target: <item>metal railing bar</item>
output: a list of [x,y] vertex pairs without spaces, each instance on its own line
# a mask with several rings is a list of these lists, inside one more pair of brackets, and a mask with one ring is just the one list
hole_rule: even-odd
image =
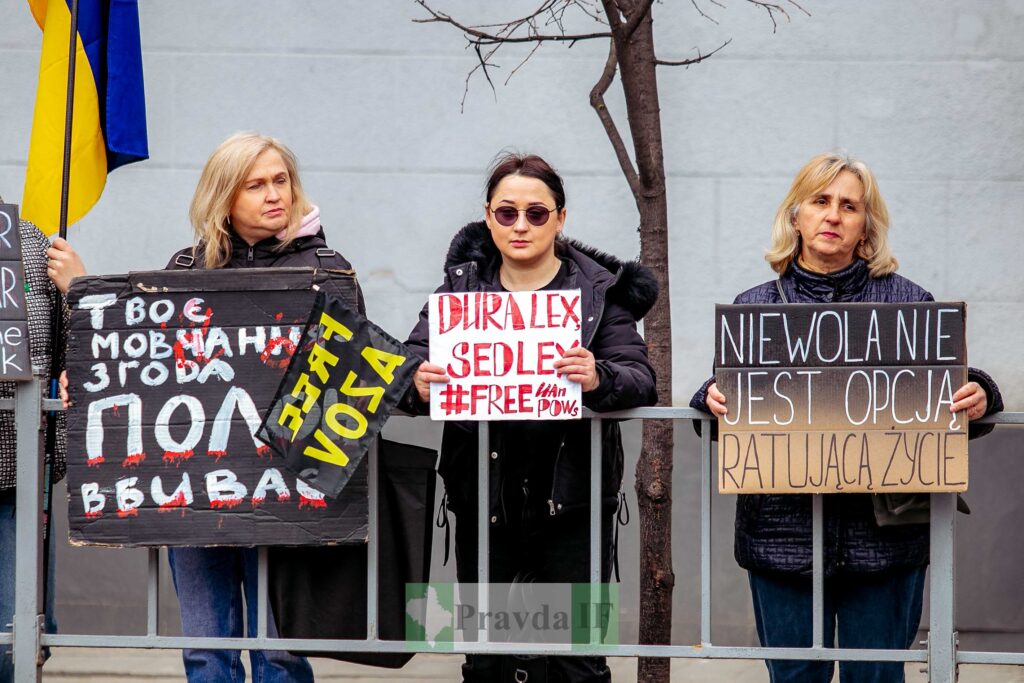
[[147,635],[158,635],[159,583],[160,549],[155,547],[148,549],[147,594]]
[[712,541],[711,536],[713,484],[711,466],[712,456],[711,452],[710,419],[702,423],[700,456],[701,461],[700,531],[700,559],[701,593],[700,616],[700,641],[703,646],[711,646],[711,555]]
[[837,648],[772,648],[684,645],[650,645],[628,644],[602,645],[595,650],[584,650],[579,645],[502,642],[478,642],[444,643],[434,647],[425,642],[306,639],[265,638],[261,639],[233,638],[201,638],[177,636],[124,636],[113,640],[110,636],[49,634],[42,637],[42,645],[57,647],[140,648],[266,649],[301,651],[348,652],[441,652],[447,654],[479,653],[540,655],[551,654],[586,656],[598,651],[602,656],[619,657],[640,657],[748,659],[797,659],[827,661],[888,661],[923,662],[927,660],[927,650],[864,650]]
[[15,396],[16,406],[14,418],[16,427],[16,510],[15,594],[13,625],[13,633],[18,635],[13,640],[11,652],[14,668],[14,680],[20,683],[39,680],[41,663],[38,638],[45,629],[41,623],[42,605],[42,508],[40,500],[43,480],[43,457],[39,440],[41,422],[42,368],[33,367],[33,380],[18,383]]
[[267,637],[268,579],[268,564],[267,557],[268,551],[265,546],[257,547],[257,639],[262,639]]
[[684,419],[710,420],[714,419],[707,413],[688,407],[644,407],[597,413],[587,408],[583,408],[582,418],[599,417],[603,419]]
[[590,624],[589,640],[591,644],[601,643],[602,635],[601,615],[605,612],[599,608],[602,578],[602,534],[601,519],[603,512],[602,489],[602,420],[596,417],[590,420],[590,466],[591,470],[589,530],[590,538],[589,550],[590,602],[588,609],[593,618]]
[[960,650],[957,655],[957,662],[967,664],[990,664],[1013,665],[1024,666],[1024,652],[999,652],[965,651]]
[[[489,529],[492,522],[490,514],[490,459],[499,455],[490,451],[489,426],[487,422],[478,422],[478,480],[477,551],[478,612],[483,613],[489,612]],[[480,629],[478,635],[482,642],[489,641],[489,629]],[[499,454],[503,457],[508,457],[508,454]]]
[[955,617],[954,592],[955,588],[954,557],[956,502],[956,494],[944,493],[930,495],[930,593],[929,598],[928,671],[930,683],[956,683],[956,650],[954,629]]
[[971,422],[978,424],[1004,424],[1008,425],[1017,424],[1024,424],[1024,412],[1002,412],[983,417]]
[[821,494],[813,494],[812,501],[812,642],[814,647],[823,647],[825,622],[824,615],[824,600],[823,515],[823,498]]
[[[646,407],[615,411],[596,413],[584,407],[582,414],[583,419],[599,416],[603,419],[619,419],[623,420],[636,419],[688,419],[709,422],[717,419],[707,413],[693,408],[685,407]],[[1001,412],[981,418],[971,422],[979,424],[1010,425],[1024,424],[1024,412]]]
[[367,557],[367,612],[366,634],[368,640],[375,640],[378,635],[378,573],[379,551],[378,535],[379,523],[379,479],[380,467],[378,458],[379,452],[379,439],[375,439],[371,444],[367,453],[368,465],[368,494]]

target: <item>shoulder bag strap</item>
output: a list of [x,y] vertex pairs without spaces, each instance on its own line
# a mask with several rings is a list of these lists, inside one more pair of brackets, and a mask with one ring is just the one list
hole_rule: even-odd
[[782,303],[787,304],[789,303],[788,299],[784,291],[782,283],[780,278],[776,280],[776,287]]

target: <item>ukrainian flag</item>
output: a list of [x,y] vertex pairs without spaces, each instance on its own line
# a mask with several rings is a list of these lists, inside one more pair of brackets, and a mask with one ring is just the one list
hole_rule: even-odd
[[[79,0],[68,224],[76,222],[97,202],[104,187],[107,173],[122,165],[148,158],[141,51],[137,0]],[[56,233],[59,227],[71,13],[71,0],[28,0],[33,16],[43,32],[39,78],[21,214],[49,235]]]

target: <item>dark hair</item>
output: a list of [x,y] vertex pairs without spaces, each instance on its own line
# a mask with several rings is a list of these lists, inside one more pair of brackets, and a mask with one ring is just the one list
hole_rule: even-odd
[[489,203],[497,186],[505,177],[515,175],[538,179],[544,183],[551,192],[556,204],[556,209],[564,209],[566,199],[562,179],[554,169],[543,159],[537,155],[509,152],[499,156],[492,167],[486,188],[486,201]]

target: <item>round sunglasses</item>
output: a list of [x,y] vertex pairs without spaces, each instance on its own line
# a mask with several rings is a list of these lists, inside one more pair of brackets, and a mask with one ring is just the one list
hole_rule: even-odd
[[550,214],[558,209],[549,209],[543,206],[535,205],[524,209],[519,209],[509,206],[502,206],[490,209],[496,220],[501,225],[507,227],[513,226],[517,221],[520,213],[524,213],[527,221],[530,225],[537,227],[543,226],[548,222]]

